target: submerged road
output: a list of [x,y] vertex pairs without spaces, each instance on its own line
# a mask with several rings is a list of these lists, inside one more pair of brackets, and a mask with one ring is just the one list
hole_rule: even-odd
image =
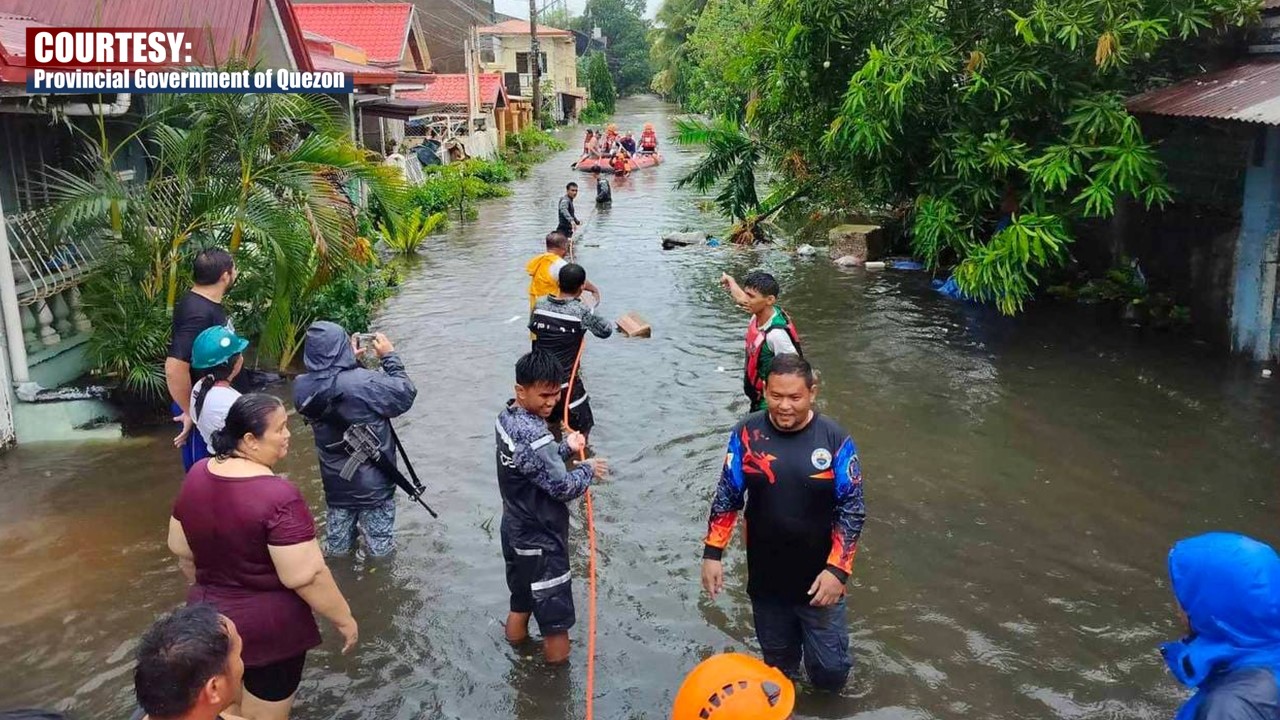
[[[590,339],[583,368],[598,422],[592,443],[617,471],[596,493],[600,586],[597,718],[664,720],[684,672],[712,652],[755,651],[740,544],[727,554],[727,591],[711,603],[697,587],[701,540],[728,429],[741,414],[741,336],[747,319],[715,284],[722,271],[772,270],[822,378],[819,406],[851,430],[861,450],[869,515],[849,595],[856,675],[842,696],[802,696],[797,718],[1167,719],[1183,695],[1164,669],[1155,646],[1179,633],[1163,562],[1173,540],[1208,529],[1232,529],[1275,543],[1280,395],[1275,385],[1186,343],[1096,325],[1079,309],[1039,307],[1017,321],[947,301],[932,293],[923,273],[849,271],[771,250],[659,249],[659,232],[719,226],[671,184],[697,156],[667,147],[667,164],[615,183],[613,208],[593,214],[588,187],[578,207],[589,218],[578,253],[611,316],[637,310],[654,324],[653,339]],[[398,555],[384,564],[340,559],[331,563],[362,627],[359,651],[344,658],[327,626],[325,646],[311,654],[294,716],[306,719],[568,719],[583,715],[586,546],[577,512],[575,569],[579,617],[572,665],[555,671],[516,653],[502,639],[507,597],[497,535],[501,507],[494,476],[493,419],[511,393],[514,361],[529,345],[518,317],[527,313],[525,261],[540,251],[565,182],[577,179],[571,148],[512,185],[513,197],[485,204],[478,221],[454,228],[427,249],[377,323],[397,346],[420,390],[418,404],[399,425],[441,520],[401,502]],[[0,457],[0,693],[0,706],[55,706],[80,718],[123,719],[132,707],[131,658],[137,637],[155,616],[182,601],[183,583],[164,545],[167,514],[181,477],[167,430],[113,445],[25,446]],[[298,424],[287,469],[322,518],[322,498],[309,434]],[[663,138],[671,134],[673,109],[646,99],[622,102],[617,120],[624,128],[654,122]]]

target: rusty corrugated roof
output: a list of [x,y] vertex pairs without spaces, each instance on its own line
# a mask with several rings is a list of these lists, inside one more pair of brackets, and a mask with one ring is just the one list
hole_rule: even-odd
[[1222,70],[1193,77],[1163,88],[1147,92],[1129,99],[1125,105],[1131,112],[1156,115],[1220,119],[1276,125],[1280,125],[1280,61],[1254,60]]
[[[252,47],[262,20],[265,0],[0,0],[0,14],[24,16],[54,27],[172,27],[197,28],[205,32],[212,41],[212,49],[218,61],[224,61],[233,54],[245,55]],[[202,38],[194,45],[197,54],[207,42]],[[216,59],[201,57],[202,62]]]

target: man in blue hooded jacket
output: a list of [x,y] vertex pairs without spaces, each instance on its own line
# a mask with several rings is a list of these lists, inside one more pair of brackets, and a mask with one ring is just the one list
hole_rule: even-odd
[[[380,361],[382,373],[361,367],[357,359],[357,340],[333,322],[319,321],[307,329],[303,356],[308,372],[298,377],[294,387],[295,407],[312,422],[327,506],[327,531],[324,546],[325,555],[342,555],[354,550],[357,531],[364,536],[367,551],[372,557],[387,555],[394,549],[395,481],[368,459],[368,453],[376,452],[396,463],[396,449],[389,420],[410,410],[416,397],[416,389],[390,341],[380,333],[375,336],[371,349]],[[352,427],[367,429],[373,447],[354,453],[347,433]]]
[[1189,636],[1182,640],[1164,644],[1161,649],[1167,665],[1178,680],[1197,691],[1179,710],[1174,720],[1280,720],[1280,558],[1270,546],[1235,533],[1210,533],[1179,541],[1170,552],[1168,563],[1173,590],[1187,621]]

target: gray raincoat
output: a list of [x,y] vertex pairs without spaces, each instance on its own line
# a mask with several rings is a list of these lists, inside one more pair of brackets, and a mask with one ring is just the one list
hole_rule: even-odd
[[[390,419],[404,414],[413,406],[417,392],[401,361],[394,352],[381,359],[383,372],[368,370],[359,365],[346,330],[334,323],[322,321],[312,324],[307,331],[304,350],[304,360],[308,372],[298,377],[294,387],[295,407],[301,408],[308,399],[318,394],[327,398],[339,393],[344,397],[334,408],[345,422],[354,425],[368,425],[378,438],[380,451],[396,462],[396,451],[391,434]],[[360,466],[350,481],[342,479],[340,473],[349,456],[342,446],[343,428],[337,424],[321,421],[313,423],[314,432],[327,506],[354,509],[376,506],[394,497],[395,482],[368,461]]]

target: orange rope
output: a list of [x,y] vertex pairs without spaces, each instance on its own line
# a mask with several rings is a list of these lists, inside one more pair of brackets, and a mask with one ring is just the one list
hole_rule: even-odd
[[[596,542],[591,492],[589,488],[584,495],[585,501],[586,524],[589,547],[588,574],[588,623],[586,697],[586,720],[593,720],[595,663],[596,617]],[[565,406],[563,422],[566,433],[573,432],[570,423],[570,404],[577,374],[585,347],[586,337],[585,332],[573,365],[564,402]],[[586,461],[586,445],[579,452],[580,461]]]

